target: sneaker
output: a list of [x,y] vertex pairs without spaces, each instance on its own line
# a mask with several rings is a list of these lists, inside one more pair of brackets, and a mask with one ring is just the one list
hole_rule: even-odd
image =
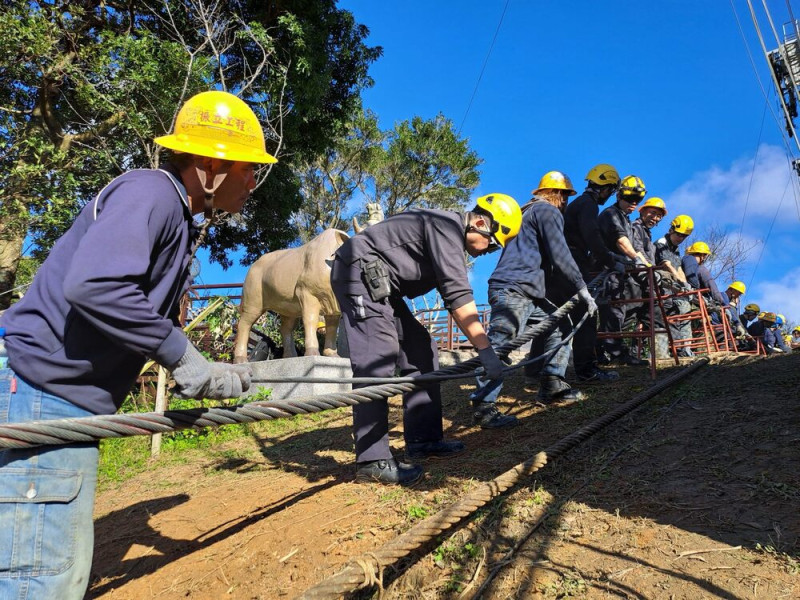
[[611,382],[619,379],[619,372],[612,370],[606,370],[596,367],[592,367],[591,369],[577,374],[577,379],[582,382]]
[[474,405],[473,421],[482,428],[486,429],[510,427],[518,424],[517,418],[513,415],[505,415],[498,410],[495,403],[482,403],[482,405]]
[[394,458],[363,462],[356,463],[356,476],[355,480],[358,482],[374,482],[407,486],[417,482],[423,474],[423,469],[419,466],[396,461]]
[[416,460],[430,458],[447,458],[459,454],[465,450],[465,446],[462,442],[453,440],[441,440],[433,442],[410,442],[406,443],[406,448],[405,455],[407,459]]
[[572,389],[571,386],[558,376],[545,376],[541,381],[540,387],[537,396],[537,401],[544,403],[560,402],[564,401],[569,402],[575,402],[583,400],[584,396],[580,391]]

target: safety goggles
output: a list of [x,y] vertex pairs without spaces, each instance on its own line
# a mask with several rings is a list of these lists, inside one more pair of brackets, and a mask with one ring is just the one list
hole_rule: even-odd
[[636,196],[624,196],[624,195],[619,197],[619,199],[625,202],[634,206],[638,205],[642,200],[643,198]]

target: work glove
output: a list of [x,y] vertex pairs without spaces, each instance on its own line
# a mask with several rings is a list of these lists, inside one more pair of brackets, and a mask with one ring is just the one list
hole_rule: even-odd
[[578,291],[578,295],[581,302],[583,302],[586,307],[586,311],[589,317],[591,317],[595,315],[597,311],[597,305],[594,299],[591,295],[585,286]]
[[637,267],[651,267],[652,265],[641,257],[637,255],[634,262]]
[[181,398],[198,398],[223,399],[239,397],[243,392],[249,390],[252,374],[251,367],[242,364],[210,363],[190,342],[184,354],[178,362],[167,368],[172,371],[172,376],[175,381],[175,395]]
[[502,379],[504,366],[503,362],[499,359],[491,345],[485,348],[478,350],[478,355],[485,372],[485,378],[493,380]]

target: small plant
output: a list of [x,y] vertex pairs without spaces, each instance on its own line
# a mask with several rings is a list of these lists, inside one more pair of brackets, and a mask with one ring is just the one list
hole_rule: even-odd
[[408,517],[412,520],[418,520],[424,518],[428,516],[428,510],[424,506],[418,505],[410,505],[407,510]]
[[792,575],[800,574],[800,563],[797,559],[786,553],[778,550],[773,545],[763,545],[759,543],[756,543],[755,548],[756,551],[761,553],[768,554],[781,563],[786,572]]

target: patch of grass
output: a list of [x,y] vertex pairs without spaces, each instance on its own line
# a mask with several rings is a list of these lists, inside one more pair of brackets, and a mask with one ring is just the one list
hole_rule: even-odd
[[[162,438],[161,454],[157,461],[159,465],[184,463],[192,456],[191,452],[200,451],[225,460],[240,458],[242,453],[230,450],[215,454],[214,449],[220,444],[237,439],[259,435],[270,437],[278,437],[308,429],[316,429],[323,423],[341,416],[332,414],[346,409],[294,416],[290,418],[264,421],[252,424],[230,425],[217,428],[187,429],[165,434]],[[150,436],[137,436],[128,438],[113,438],[101,440],[98,480],[98,487],[101,491],[112,485],[120,483],[152,467],[155,461],[150,457]],[[180,410],[204,407],[219,406],[219,401],[172,398],[169,403],[169,410]],[[134,396],[130,396],[123,405],[120,412],[127,413],[145,412],[153,409],[152,405],[143,405]],[[246,398],[247,402],[268,400],[272,390],[264,388],[255,394]]]
[[584,596],[588,592],[586,583],[580,575],[573,573],[564,573],[559,581],[547,585],[542,591],[548,599],[552,597],[559,598]]
[[794,557],[784,552],[780,551],[771,545],[763,545],[757,542],[754,551],[770,555],[781,564],[784,570],[791,575],[796,575],[800,574],[800,562]]
[[414,521],[418,520],[423,519],[428,516],[429,512],[423,505],[413,504],[407,507],[407,515],[410,520]]
[[102,489],[110,484],[121,482],[145,470],[150,463],[150,437],[134,437],[132,438],[112,438],[101,440],[99,451],[98,487]]

